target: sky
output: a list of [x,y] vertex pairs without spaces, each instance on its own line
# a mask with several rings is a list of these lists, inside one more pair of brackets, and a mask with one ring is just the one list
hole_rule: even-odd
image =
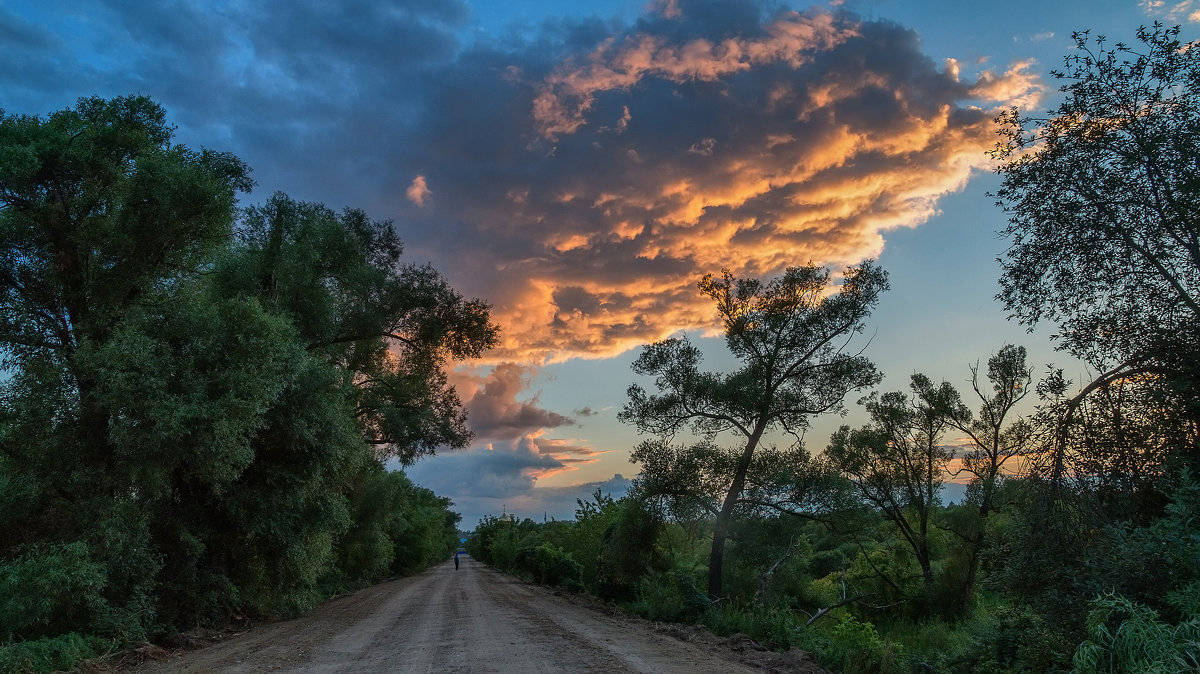
[[[180,143],[235,153],[253,168],[258,187],[242,203],[259,204],[276,191],[394,221],[411,263],[432,263],[462,294],[487,300],[502,331],[500,347],[452,373],[476,437],[468,449],[441,452],[406,469],[414,481],[452,499],[468,530],[484,515],[570,519],[579,499],[597,491],[620,497],[639,468],[627,458],[642,437],[617,421],[639,346],[683,333],[704,349],[709,370],[733,369],[718,334],[714,307],[695,288],[700,276],[726,268],[739,276],[772,277],[791,266],[815,263],[837,270],[874,258],[889,272],[892,287],[873,314],[863,344],[885,377],[880,390],[903,390],[915,371],[970,391],[970,368],[1010,342],[1025,345],[1038,375],[1054,362],[1078,382],[1088,374],[1053,349],[1053,326],[1016,326],[995,299],[1005,215],[987,194],[999,184],[987,152],[997,142],[993,118],[1003,109],[1045,114],[1059,99],[1050,73],[1073,49],[1072,31],[1086,30],[1131,43],[1139,24],[1184,24],[1184,39],[1194,38],[1200,0],[1056,1],[845,0],[811,4],[772,0],[393,0],[389,2],[0,0],[0,107],[8,114],[48,114],[87,96],[149,95],[166,108]],[[866,422],[853,393],[845,415],[815,418],[804,439],[811,452],[821,452],[837,425]]]

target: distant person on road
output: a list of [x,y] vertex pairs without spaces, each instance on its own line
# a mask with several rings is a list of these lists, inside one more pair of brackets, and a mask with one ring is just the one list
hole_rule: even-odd
[[455,569],[458,570],[459,568],[459,553],[457,550],[454,555],[454,561]]

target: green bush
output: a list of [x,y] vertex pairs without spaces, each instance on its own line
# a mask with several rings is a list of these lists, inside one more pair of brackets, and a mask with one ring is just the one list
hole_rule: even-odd
[[536,580],[541,584],[571,588],[580,587],[582,567],[572,556],[553,544],[546,541],[534,549],[533,554],[526,557],[526,568],[534,574]]
[[152,548],[148,513],[132,500],[124,500],[114,504],[111,514],[97,526],[89,539],[93,557],[104,562],[106,577],[103,593],[104,602],[95,602],[92,607],[89,632],[125,643],[144,641],[159,629],[157,607],[162,555]]
[[1200,582],[1193,582],[1186,588],[1170,595],[1169,600],[1186,618],[1174,626],[1160,619],[1156,611],[1120,595],[1111,593],[1095,600],[1087,622],[1088,640],[1077,649],[1073,661],[1076,671],[1086,674],[1102,672],[1141,672],[1149,674],[1172,674],[1177,672],[1200,671]]
[[797,632],[802,623],[792,611],[777,606],[751,605],[740,606],[728,603],[722,604],[713,604],[702,620],[713,632],[719,635],[744,634],[767,647],[776,650],[786,650],[795,644]]
[[[969,618],[951,624],[933,623],[911,636],[906,634],[897,639],[909,645],[910,655],[921,658],[921,662],[932,663],[935,671],[951,674],[959,672],[1000,673],[1018,672],[1036,674],[1070,670],[1069,653],[1071,649],[1067,633],[1027,606],[1010,604],[990,599],[977,601]],[[896,639],[896,633],[892,632],[888,634]]]
[[32,641],[22,641],[0,647],[0,672],[25,673],[55,672],[73,669],[84,660],[94,658],[114,648],[114,643],[98,637],[85,637],[72,632],[52,638],[45,637]]
[[105,567],[92,560],[86,543],[77,541],[65,544],[46,544],[30,546],[16,559],[0,564],[0,644],[18,638],[32,638],[57,634],[88,623],[91,607],[104,603],[101,594],[105,584]]
[[639,582],[636,600],[630,606],[631,610],[647,619],[671,622],[693,622],[700,618],[711,605],[709,598],[697,588],[696,579],[677,570],[670,572],[657,572],[643,576]]
[[826,652],[817,654],[823,664],[835,667],[844,674],[885,674],[900,671],[900,664],[903,659],[903,650],[901,645],[882,639],[873,624],[859,621],[851,613],[845,613],[832,628],[829,635],[829,646]]

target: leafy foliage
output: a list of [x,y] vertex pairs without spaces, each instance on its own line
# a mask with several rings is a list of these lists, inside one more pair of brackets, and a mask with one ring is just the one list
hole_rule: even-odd
[[[1055,336],[1061,347],[1101,373],[1066,402],[1059,416],[1064,424],[1075,420],[1075,408],[1097,390],[1140,388],[1168,413],[1156,426],[1170,430],[1169,451],[1193,463],[1200,457],[1198,375],[1200,336],[1200,183],[1193,178],[1200,155],[1200,50],[1179,40],[1180,29],[1157,26],[1139,29],[1135,47],[1076,32],[1076,51],[1066,59],[1066,70],[1052,74],[1063,82],[1064,102],[1046,119],[1024,118],[1014,112],[1001,118],[1004,139],[1000,146],[1002,186],[995,196],[1011,217],[1003,233],[1012,243],[1004,259],[1000,298],[1013,316],[1029,325],[1049,319],[1060,326]],[[1064,461],[1057,457],[1053,479],[1062,478]],[[1056,454],[1064,452],[1065,439],[1058,438]]]
[[1077,50],[1066,59],[1066,69],[1052,74],[1063,82],[1064,101],[1049,119],[1024,119],[1013,113],[1002,118],[1005,134],[1000,153],[1011,160],[1000,168],[1005,181],[996,196],[1012,220],[1004,233],[1013,243],[1004,259],[1001,298],[1018,319],[1031,323],[1043,319],[1057,321],[1062,345],[1083,360],[1145,362],[1161,349],[1158,340],[1176,341],[1193,334],[1200,306],[1200,250],[1196,246],[1200,188],[1187,168],[1196,165],[1200,124],[1200,53],[1179,40],[1179,29],[1157,26],[1138,30],[1138,46],[1108,45],[1102,36],[1093,42],[1088,32],[1074,34]]
[[0,586],[0,657],[23,668],[67,667],[97,646],[92,634],[122,644],[197,624],[301,613],[332,592],[423,567],[451,553],[458,519],[448,502],[381,468],[388,455],[410,462],[440,446],[461,447],[469,437],[460,403],[444,372],[454,360],[474,357],[496,342],[486,303],[461,298],[432,267],[402,264],[400,243],[391,225],[350,209],[341,214],[280,195],[237,216],[236,194],[251,187],[248,168],[231,155],[173,145],[163,109],[145,97],[90,99],[47,117],[6,116],[0,122],[0,350],[8,377],[0,386]]
[[[846,393],[877,383],[880,377],[871,362],[860,353],[847,352],[848,339],[865,328],[865,320],[887,286],[887,273],[869,262],[846,271],[838,292],[829,295],[830,273],[815,266],[789,268],[782,276],[765,283],[757,279],[736,279],[727,269],[719,279],[710,274],[700,279],[699,289],[715,301],[730,352],[742,362],[742,367],[729,375],[700,371],[701,352],[685,338],[674,338],[646,346],[632,366],[637,374],[653,376],[659,393],[650,395],[637,384],[628,387],[629,400],[618,418],[644,432],[668,438],[685,427],[711,441],[720,434],[730,432],[744,443],[734,462],[726,461],[727,485],[715,515],[708,581],[709,596],[721,597],[724,546],[733,517],[747,487],[747,477],[764,434],[774,429],[800,437],[811,415],[840,410]],[[689,452],[714,467],[722,461],[722,453],[706,445],[696,445]],[[644,445],[641,455],[650,458],[656,445]],[[711,482],[693,491],[720,488]]]
[[1175,626],[1163,622],[1155,611],[1117,594],[1107,594],[1093,602],[1094,609],[1088,618],[1089,640],[1080,646],[1074,657],[1075,670],[1082,673],[1103,672],[1126,672],[1167,673],[1200,670],[1200,583],[1194,583],[1171,597],[1186,619]]

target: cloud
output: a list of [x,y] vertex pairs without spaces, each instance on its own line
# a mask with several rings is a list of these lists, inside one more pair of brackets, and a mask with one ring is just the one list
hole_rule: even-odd
[[427,186],[425,177],[421,175],[417,175],[405,192],[406,196],[410,202],[419,207],[425,206],[427,201],[432,196],[432,192]]
[[[711,305],[694,289],[699,276],[728,266],[735,274],[765,276],[808,262],[841,266],[879,255],[887,229],[917,226],[938,212],[938,199],[962,187],[974,171],[987,168],[995,137],[992,120],[1000,108],[1035,105],[1043,89],[1027,62],[971,76],[955,62],[937,64],[923,54],[917,34],[889,22],[864,22],[849,14],[820,11],[765,13],[754,3],[677,2],[677,17],[651,15],[623,31],[568,30],[557,50],[506,45],[504,50],[480,48],[462,56],[445,75],[430,79],[430,115],[417,123],[426,131],[409,151],[421,157],[419,171],[440,186],[438,208],[406,212],[401,220],[414,222],[418,249],[432,252],[454,243],[453,265],[466,286],[489,297],[506,332],[494,358],[519,362],[558,362],[573,357],[607,358],[681,330],[709,330],[715,326]],[[488,101],[479,107],[460,104],[466,100]]]
[[[751,36],[729,35],[716,42],[707,36],[686,37],[681,40],[668,35],[639,31],[605,41],[578,60],[569,60],[543,80],[533,104],[534,119],[540,134],[553,140],[561,133],[573,133],[588,122],[588,116],[599,94],[614,91],[627,91],[644,80],[652,79],[680,84],[692,81],[715,82],[761,65],[785,62],[794,68],[803,65],[816,52],[828,49],[853,35],[853,28],[834,27],[831,14],[786,12],[762,27],[764,31]],[[684,13],[677,4],[664,14],[669,18],[680,18]]]
[[[462,527],[468,530],[473,528],[483,516],[496,516],[507,513],[522,519],[529,518],[538,521],[545,519],[568,520],[573,519],[579,500],[586,502],[592,500],[596,491],[613,498],[620,498],[627,493],[631,485],[631,480],[619,474],[615,474],[609,479],[562,487],[532,487],[499,493],[482,491],[469,488],[450,491],[456,486],[444,479],[444,471],[422,470],[422,465],[418,464],[405,470],[415,482],[440,494],[452,494],[453,505],[452,509],[463,516]],[[475,468],[472,464],[462,462],[462,468]]]
[[1002,76],[989,71],[984,71],[970,91],[973,96],[991,102],[1001,102],[1026,110],[1033,109],[1039,103],[1044,87],[1040,84],[1039,77],[1030,71],[1036,62],[1029,60],[1014,62]]
[[[500,485],[513,492],[531,489],[538,479],[563,472],[577,470],[580,465],[591,463],[608,451],[595,448],[584,439],[552,437],[547,434],[553,429],[577,425],[574,419],[541,406],[538,392],[528,393],[539,371],[536,367],[506,362],[492,366],[476,368],[461,368],[451,373],[451,381],[464,401],[469,426],[476,436],[471,450],[441,453],[433,462],[453,473],[453,486],[457,491],[444,492],[448,495],[465,492],[493,494]],[[458,467],[464,461],[471,465],[467,468]]]
[[[492,362],[545,363],[612,356],[679,331],[713,329],[714,313],[693,287],[699,276],[726,267],[741,275],[770,276],[796,264],[848,265],[881,253],[887,229],[917,226],[938,212],[938,201],[986,165],[997,108],[1034,105],[1042,89],[1026,62],[971,77],[956,62],[936,63],[921,52],[919,36],[891,22],[862,20],[847,12],[778,10],[777,3],[746,0],[660,0],[634,24],[589,19],[557,19],[498,41],[461,42],[471,15],[466,2],[429,3],[412,0],[347,9],[316,2],[169,7],[101,3],[86,21],[75,19],[66,0],[47,0],[40,17],[12,16],[1,55],[13,59],[0,75],[12,110],[42,112],[71,104],[76,95],[146,93],[165,104],[185,143],[235,151],[254,168],[264,194],[281,189],[299,198],[353,206],[395,221],[414,259],[434,262],[461,291],[488,299],[504,333]],[[62,16],[61,35],[37,27]]]
[[1159,17],[1169,22],[1187,22],[1196,23],[1200,22],[1200,3],[1195,0],[1187,0],[1168,2],[1161,0],[1141,0],[1140,4],[1147,15]]
[[[435,459],[421,461],[404,470],[417,483],[453,500],[457,511],[464,515],[464,526],[471,527],[481,514],[499,515],[506,507],[508,512],[521,512],[528,516],[546,511],[558,519],[568,519],[574,514],[575,498],[587,498],[599,485],[593,483],[564,487],[537,487],[538,479],[566,470],[573,470],[573,464],[591,461],[594,455],[602,453],[577,441],[549,439],[530,434],[515,443],[493,442],[487,448],[477,447],[440,454]],[[629,481],[617,475],[605,489],[618,497],[626,492]]]
[[461,45],[457,36],[470,17],[470,6],[461,0],[432,3],[412,0],[344,6],[309,0],[292,2],[128,3],[115,0],[92,2],[84,14],[70,0],[46,0],[18,8],[20,15],[0,16],[0,81],[7,111],[41,114],[72,105],[77,97],[148,94],[167,108],[171,121],[179,126],[181,142],[235,152],[252,166],[265,194],[281,189],[303,199],[328,201],[332,207],[368,206],[366,195],[392,193],[416,172],[401,180],[394,167],[386,165],[388,150],[414,131],[407,122],[422,103],[419,91],[421,75],[430,67],[451,62]]
[[452,382],[464,401],[472,430],[481,438],[515,442],[520,438],[539,433],[545,429],[574,425],[573,418],[540,407],[537,393],[522,401],[516,399],[530,387],[538,368],[510,362],[504,362],[491,367],[485,375],[478,375],[468,370],[454,373]]

